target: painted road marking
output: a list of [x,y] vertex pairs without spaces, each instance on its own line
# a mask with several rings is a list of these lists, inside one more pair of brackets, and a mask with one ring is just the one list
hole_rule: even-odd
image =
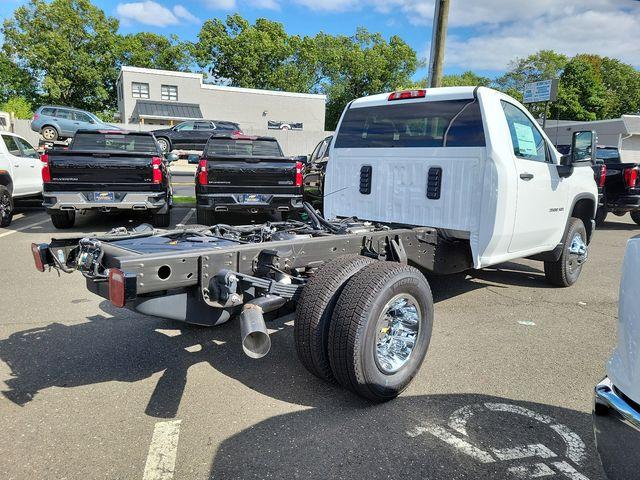
[[[545,426],[564,441],[567,448],[563,456],[579,467],[586,458],[586,447],[582,439],[573,431],[551,417],[520,406],[504,403],[485,402],[463,406],[452,413],[448,420],[447,428],[439,425],[429,424],[420,425],[405,433],[410,437],[415,437],[424,433],[428,433],[482,464],[492,463],[521,461],[525,464],[510,466],[506,469],[511,475],[520,478],[537,478],[560,475],[571,480],[589,480],[586,476],[580,473],[568,462],[541,443],[518,445],[506,448],[495,448],[474,444],[469,438],[467,426],[472,417],[481,414],[513,414],[534,420]],[[547,460],[546,464],[539,461],[528,463],[535,459]]]
[[174,475],[181,420],[175,420],[171,421],[161,422],[156,423],[148,453],[147,459],[143,476],[143,480],[172,480]]
[[195,210],[194,208],[191,208],[185,215],[182,219],[178,224],[186,225],[192,216],[194,214]]
[[20,232],[40,225],[45,223],[49,221],[48,217],[47,219],[37,222],[15,229],[10,229],[5,232],[1,233],[0,234],[0,238],[8,236],[12,234]]

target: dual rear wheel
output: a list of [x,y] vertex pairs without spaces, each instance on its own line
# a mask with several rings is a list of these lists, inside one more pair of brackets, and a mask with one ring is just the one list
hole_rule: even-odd
[[385,401],[396,397],[406,388],[417,373],[425,357],[431,336],[433,317],[433,300],[427,280],[416,268],[395,263],[375,261],[359,255],[346,255],[329,262],[318,271],[305,287],[297,308],[294,333],[297,352],[302,363],[310,372],[324,380],[335,381],[359,395],[374,401]]

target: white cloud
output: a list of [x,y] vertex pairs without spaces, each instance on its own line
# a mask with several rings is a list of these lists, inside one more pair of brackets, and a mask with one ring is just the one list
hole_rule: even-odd
[[232,10],[237,7],[236,0],[205,0],[206,5],[210,8],[214,9],[225,10]]
[[293,0],[298,4],[306,7],[312,10],[330,12],[341,12],[354,9],[358,9],[366,4],[366,1],[354,0]]
[[256,8],[260,9],[273,10],[280,10],[280,5],[277,0],[250,0],[251,5]]
[[124,24],[139,23],[160,27],[180,24],[182,19],[192,23],[199,23],[199,19],[193,15],[183,6],[179,4],[173,7],[173,11],[156,2],[150,0],[142,2],[121,3],[117,5],[116,12]]

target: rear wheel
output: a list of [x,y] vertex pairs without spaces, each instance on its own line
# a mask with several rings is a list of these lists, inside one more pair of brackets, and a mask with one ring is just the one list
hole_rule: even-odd
[[157,141],[163,153],[168,153],[170,150],[170,144],[168,139],[162,137],[157,139]]
[[164,228],[169,227],[171,219],[171,214],[168,208],[166,213],[152,213],[152,223],[154,227],[160,228]]
[[633,211],[629,213],[632,219],[636,224],[640,225],[640,211]]
[[44,139],[48,141],[55,141],[57,140],[59,136],[58,132],[55,127],[50,126],[46,126],[41,129],[41,134]]
[[213,210],[207,208],[197,207],[196,211],[196,215],[198,224],[202,225],[211,226],[217,223],[215,219],[216,216]]
[[329,381],[333,379],[328,354],[328,340],[330,323],[335,305],[345,284],[353,275],[366,266],[374,262],[373,259],[358,255],[344,255],[333,260],[324,265],[314,274],[306,285],[296,307],[296,316],[294,324],[294,337],[297,354],[301,362],[309,372],[324,380]]
[[0,185],[0,227],[6,227],[10,225],[13,217],[14,205],[12,196],[8,189],[4,186]]
[[553,285],[561,287],[567,287],[573,285],[577,280],[581,272],[582,267],[588,256],[587,238],[585,226],[581,219],[573,217],[569,220],[569,225],[565,235],[562,253],[559,259],[555,262],[549,261],[544,261],[544,269],[547,282]]
[[376,401],[386,401],[396,397],[407,387],[417,373],[425,357],[431,337],[433,318],[433,299],[427,280],[418,270],[410,266],[385,262],[376,262],[359,271],[348,281],[337,302],[330,324],[328,349],[331,368],[335,378],[343,386],[366,398]]
[[599,207],[597,210],[595,218],[595,222],[597,227],[598,227],[602,226],[605,221],[608,214],[608,213],[605,207]]
[[58,211],[50,213],[52,222],[55,228],[60,229],[68,229],[73,227],[75,222],[75,211]]

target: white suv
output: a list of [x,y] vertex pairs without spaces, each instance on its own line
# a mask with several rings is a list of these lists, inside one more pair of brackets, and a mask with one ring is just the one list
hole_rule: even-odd
[[8,132],[0,132],[0,227],[6,227],[11,223],[14,207],[14,198],[20,198],[40,195],[43,189],[41,175],[42,165],[38,154],[34,147],[23,138],[18,135]]

